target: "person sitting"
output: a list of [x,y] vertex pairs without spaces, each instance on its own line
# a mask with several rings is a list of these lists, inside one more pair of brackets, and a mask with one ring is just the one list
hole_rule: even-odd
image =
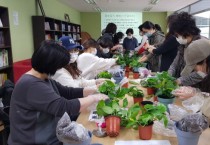
[[108,70],[110,67],[116,64],[116,59],[112,58],[108,59],[100,58],[96,56],[97,52],[97,49],[98,45],[96,41],[92,39],[88,39],[83,45],[84,49],[84,52],[81,54],[79,56],[77,60],[77,64],[80,71],[82,72],[81,75],[83,77],[86,79],[94,79],[100,72]]
[[97,88],[96,85],[98,85],[105,81],[103,80],[105,79],[97,79],[87,80],[82,77],[81,76],[81,71],[78,69],[76,60],[77,60],[80,48],[81,48],[81,46],[76,44],[72,38],[68,36],[63,36],[59,39],[62,43],[62,47],[63,45],[65,49],[66,48],[70,55],[70,59],[69,64],[62,68],[56,71],[55,75],[51,78],[58,82],[64,86],[66,86],[76,88],[83,87],[81,88],[87,87],[95,89]]
[[10,112],[10,134],[8,142],[9,145],[34,145],[40,144],[57,145],[61,144],[56,136],[56,126],[59,119],[66,112],[70,115],[74,115],[85,109],[92,104],[97,102],[102,99],[107,99],[108,97],[102,94],[91,96],[89,92],[85,89],[81,88],[76,88],[66,87],[49,78],[53,76],[57,70],[65,66],[69,63],[70,57],[68,51],[59,44],[52,40],[42,41],[40,48],[35,51],[32,56],[31,63],[32,61],[32,69],[26,73],[20,78],[16,84],[11,97]]

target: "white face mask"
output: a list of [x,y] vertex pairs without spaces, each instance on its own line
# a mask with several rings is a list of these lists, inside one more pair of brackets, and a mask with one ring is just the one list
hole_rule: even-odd
[[105,54],[109,53],[109,48],[103,48],[103,53],[105,53]]
[[70,57],[70,62],[68,63],[73,63],[77,60],[78,56],[78,53],[70,53],[71,59]]
[[97,54],[97,49],[95,47],[95,50],[91,52],[94,56],[95,55]]
[[132,35],[126,37],[129,39],[132,39]]
[[187,44],[187,39],[183,39],[182,36],[178,36],[178,38],[176,38],[177,42],[184,45]]

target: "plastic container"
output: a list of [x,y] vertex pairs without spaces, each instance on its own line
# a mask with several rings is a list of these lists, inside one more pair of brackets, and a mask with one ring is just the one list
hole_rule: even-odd
[[177,123],[175,123],[175,131],[177,135],[178,140],[178,144],[181,145],[197,145],[199,140],[200,134],[201,136],[201,132],[195,133],[181,131],[181,130],[177,128]]

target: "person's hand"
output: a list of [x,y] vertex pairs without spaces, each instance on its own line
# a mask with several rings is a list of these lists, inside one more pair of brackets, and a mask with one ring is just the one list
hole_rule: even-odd
[[85,87],[83,90],[83,96],[86,97],[93,94],[97,92],[98,89],[96,85],[95,87]]
[[148,60],[147,56],[145,55],[143,56],[139,59],[139,62],[142,63]]
[[102,94],[95,94],[93,95],[87,96],[93,98],[94,99],[94,103],[95,101],[96,103],[100,101],[101,100],[106,100],[110,98],[106,95]]
[[149,48],[148,51],[148,52],[153,53],[153,48]]
[[196,94],[196,89],[192,87],[188,87],[185,86],[181,87],[180,87],[172,92],[173,95],[179,97],[181,99],[186,99],[192,97]]
[[110,80],[108,79],[96,79],[96,85],[100,85],[99,86],[105,82],[106,80]]

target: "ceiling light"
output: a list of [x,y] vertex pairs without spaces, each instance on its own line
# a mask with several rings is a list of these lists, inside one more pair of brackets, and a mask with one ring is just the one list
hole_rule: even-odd
[[153,8],[151,7],[147,7],[142,10],[144,11],[149,11]]
[[160,0],[151,0],[150,4],[156,5],[159,1]]
[[86,3],[96,5],[95,1],[93,0],[84,0]]
[[102,12],[102,9],[98,7],[93,8],[98,12]]

